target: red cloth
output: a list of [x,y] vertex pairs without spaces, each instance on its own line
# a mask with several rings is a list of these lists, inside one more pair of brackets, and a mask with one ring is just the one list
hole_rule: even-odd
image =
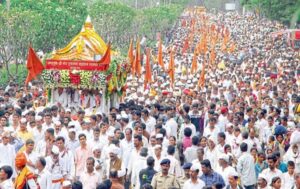
[[29,50],[27,58],[27,64],[28,74],[26,79],[25,84],[26,85],[33,79],[37,77],[44,69],[44,67],[42,63],[35,53],[31,46],[30,48],[29,46]]
[[111,44],[109,43],[106,51],[104,55],[100,61],[99,60],[100,65],[101,63],[104,64],[109,64],[111,61]]
[[183,147],[185,151],[187,148],[192,146],[192,141],[191,137],[184,137],[183,140]]
[[295,39],[299,40],[300,38],[300,31],[296,31],[295,34]]

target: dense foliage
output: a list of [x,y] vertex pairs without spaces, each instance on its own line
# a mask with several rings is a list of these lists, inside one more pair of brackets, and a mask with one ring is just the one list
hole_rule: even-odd
[[[8,79],[19,80],[19,65],[24,64],[26,59],[27,51],[30,43],[36,51],[50,52],[54,49],[58,49],[63,47],[80,31],[87,14],[91,16],[96,31],[103,37],[106,42],[111,41],[114,49],[118,48],[125,52],[128,47],[130,39],[139,36],[145,35],[149,36],[149,40],[155,40],[156,32],[163,32],[170,28],[183,10],[188,0],[161,0],[157,5],[158,0],[112,0],[108,1],[98,0],[10,0],[9,6],[3,1],[0,2],[0,66],[6,69],[7,76],[2,77],[3,72],[1,72],[2,83],[6,83]],[[134,5],[138,1],[138,9]]]
[[[291,25],[291,27],[294,27],[295,22],[300,22],[300,0],[242,0],[242,3],[247,7],[251,9],[256,11],[261,15],[265,16],[273,20],[278,20],[288,25],[292,24]],[[297,19],[293,19],[293,17],[295,18]]]

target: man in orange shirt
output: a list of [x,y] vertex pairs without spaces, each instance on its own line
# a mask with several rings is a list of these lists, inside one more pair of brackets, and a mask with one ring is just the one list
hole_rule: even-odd
[[79,134],[78,139],[79,137],[80,146],[76,149],[75,154],[75,160],[76,172],[76,176],[79,177],[82,172],[83,174],[85,166],[86,165],[86,161],[88,157],[93,157],[92,149],[88,146],[86,136],[85,134]]

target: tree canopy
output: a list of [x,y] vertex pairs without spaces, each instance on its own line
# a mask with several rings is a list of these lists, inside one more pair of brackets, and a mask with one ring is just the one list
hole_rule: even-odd
[[247,7],[251,9],[255,10],[260,14],[265,16],[273,20],[278,20],[288,25],[291,24],[292,19],[295,15],[296,13],[296,22],[298,21],[299,23],[300,19],[300,0],[242,0],[242,3]]
[[[174,22],[180,15],[186,4],[190,0],[162,0],[157,4],[158,0],[138,0],[138,8],[134,6],[135,0],[111,0],[107,1],[101,0],[10,0],[8,4],[4,1],[0,1],[0,66],[5,67],[10,78],[15,78],[18,72],[18,65],[25,62],[29,43],[37,51],[41,51],[48,53],[55,49],[63,48],[80,30],[87,16],[90,15],[96,31],[103,37],[106,42],[111,41],[114,48],[118,48],[122,51],[126,51],[131,38],[135,38],[138,36],[147,35],[150,40],[155,40],[156,32],[164,32],[174,24]],[[16,64],[14,73],[9,68],[12,63]]]

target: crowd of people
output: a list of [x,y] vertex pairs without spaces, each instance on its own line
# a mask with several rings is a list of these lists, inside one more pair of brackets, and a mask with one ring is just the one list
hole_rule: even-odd
[[[143,78],[128,77],[127,82],[128,88],[125,100],[116,107],[111,107],[109,112],[77,110],[71,109],[65,101],[49,103],[43,95],[45,90],[41,82],[32,82],[32,86],[25,89],[13,83],[0,90],[0,189],[37,189],[124,189],[199,189],[203,188],[250,189],[254,188],[265,189],[300,189],[300,94],[299,90],[300,80],[299,53],[289,46],[284,35],[274,38],[269,34],[286,28],[278,22],[258,18],[253,15],[241,15],[235,12],[225,13],[191,13],[190,9],[170,31],[164,59],[166,65],[170,61],[167,51],[171,48],[175,53],[175,80],[171,81],[166,70],[156,64],[152,65],[153,77],[152,82],[145,87]],[[182,49],[186,47],[186,40],[191,34],[192,27],[200,31],[208,25],[219,37],[213,50],[207,37],[208,49],[204,54],[197,56],[197,72],[191,73],[194,51],[197,45],[204,35],[196,32],[189,42],[189,47],[183,54]],[[226,32],[230,32],[230,44],[235,46],[229,50],[224,49],[221,42]],[[206,80],[200,82],[202,75]]]

